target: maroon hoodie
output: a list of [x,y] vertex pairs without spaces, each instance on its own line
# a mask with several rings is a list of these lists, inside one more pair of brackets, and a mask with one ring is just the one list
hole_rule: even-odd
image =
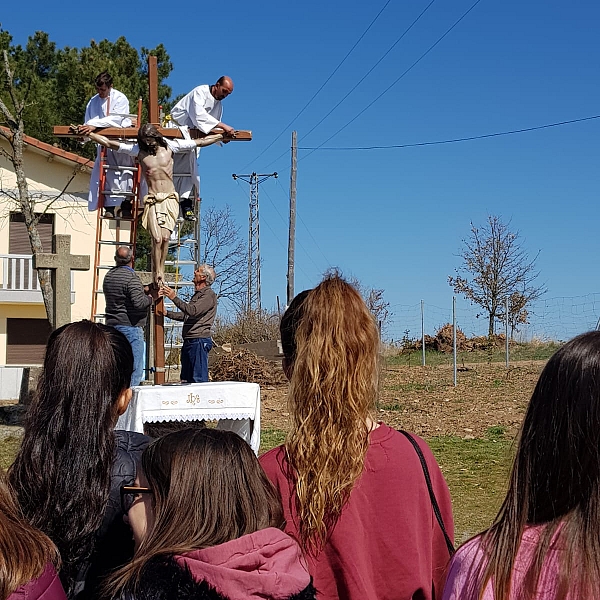
[[48,563],[45,570],[40,577],[19,588],[8,597],[7,600],[67,600],[66,596],[58,576],[52,564]]

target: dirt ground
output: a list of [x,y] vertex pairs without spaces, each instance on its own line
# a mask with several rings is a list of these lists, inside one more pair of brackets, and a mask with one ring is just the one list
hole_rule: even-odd
[[[469,439],[484,437],[489,428],[500,426],[508,437],[513,437],[517,432],[522,420],[526,406],[545,361],[516,362],[507,369],[503,363],[466,365],[457,372],[457,386],[454,388],[452,367],[393,366],[383,369],[380,387],[379,407],[377,417],[394,427],[406,429],[426,438],[453,435]],[[289,427],[289,415],[286,404],[287,384],[272,386],[261,386],[261,428],[287,431]]]

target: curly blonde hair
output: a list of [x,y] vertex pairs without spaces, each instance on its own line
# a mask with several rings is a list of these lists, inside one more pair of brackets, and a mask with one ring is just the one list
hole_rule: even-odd
[[331,529],[337,521],[363,468],[368,445],[371,414],[375,406],[378,386],[378,361],[379,333],[374,319],[357,290],[334,272],[313,290],[302,292],[292,302],[281,323],[282,344],[290,379],[288,404],[293,425],[284,445],[295,483],[300,541],[305,551],[315,552],[322,548]]

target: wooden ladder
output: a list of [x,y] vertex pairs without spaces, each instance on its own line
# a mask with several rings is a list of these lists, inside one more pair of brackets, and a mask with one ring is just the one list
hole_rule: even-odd
[[[132,247],[135,259],[135,249],[138,221],[138,213],[141,202],[140,194],[141,174],[141,168],[136,159],[134,166],[124,165],[111,166],[106,163],[106,148],[101,147],[99,191],[97,215],[96,235],[91,313],[92,321],[102,321],[105,316],[101,306],[100,298],[103,294],[102,285],[105,273],[114,266],[114,255],[116,248],[122,245]],[[103,217],[105,195],[117,195],[132,200],[131,218],[116,216],[112,218]],[[133,186],[130,192],[107,189],[107,179],[106,175],[108,170],[125,170],[133,172]],[[138,125],[141,121],[142,99],[138,99]]]

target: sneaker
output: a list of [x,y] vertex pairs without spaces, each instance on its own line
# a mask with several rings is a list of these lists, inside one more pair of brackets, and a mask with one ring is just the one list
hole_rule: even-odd
[[114,219],[115,218],[115,214],[114,207],[108,207],[104,209],[104,218]]
[[184,218],[186,221],[190,221],[195,222],[197,219],[192,209],[188,209],[184,211]]

